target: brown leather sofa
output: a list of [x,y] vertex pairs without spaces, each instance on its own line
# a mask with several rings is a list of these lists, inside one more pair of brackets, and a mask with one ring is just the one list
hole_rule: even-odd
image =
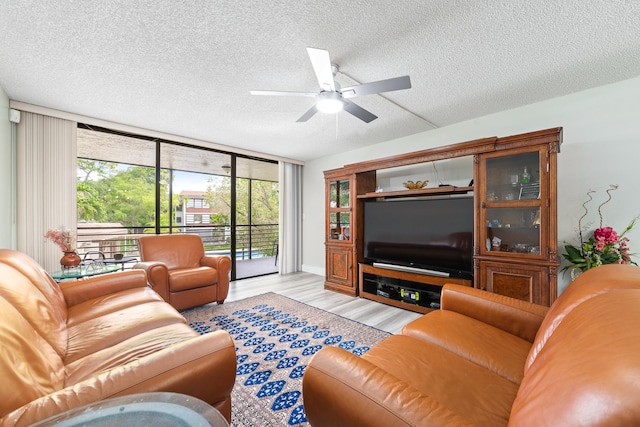
[[32,259],[23,253],[0,248],[0,426],[25,426],[76,407],[109,398],[143,392],[176,392],[196,397],[214,406],[229,420],[231,415],[231,392],[235,382],[236,356],[233,340],[227,332],[221,331],[200,336],[187,325],[184,318],[147,285],[145,274],[143,270],[112,273],[81,280],[57,283]]
[[405,326],[402,333],[385,339],[361,357],[335,347],[327,347],[316,353],[303,375],[303,392],[305,412],[311,426],[386,426],[640,426],[640,268],[628,265],[605,265],[588,271],[577,278],[549,308],[462,286],[446,285],[443,291],[440,310],[431,312]]
[[141,262],[134,265],[133,269],[145,269],[150,286],[167,302],[177,309],[181,310],[214,302],[222,304],[227,297],[231,264],[230,258],[226,256],[206,256],[201,236],[188,234],[145,235],[137,240]]

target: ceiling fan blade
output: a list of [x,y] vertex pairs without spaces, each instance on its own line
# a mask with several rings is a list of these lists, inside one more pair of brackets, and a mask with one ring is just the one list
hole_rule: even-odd
[[314,104],[311,108],[300,117],[296,122],[305,122],[308,120],[318,111],[316,105]]
[[354,103],[343,99],[344,105],[344,110],[348,112],[354,116],[367,123],[371,122],[377,118],[377,116],[368,111]]
[[335,91],[335,84],[332,70],[330,57],[328,51],[314,48],[306,48],[319,84],[322,91]]
[[256,90],[250,90],[250,95],[257,95],[280,96],[296,96],[313,97],[317,96],[317,93],[298,92],[284,91],[278,91]]
[[394,78],[372,82],[343,88],[341,91],[344,98],[350,98],[372,94],[407,89],[411,88],[411,84],[409,76],[403,76]]

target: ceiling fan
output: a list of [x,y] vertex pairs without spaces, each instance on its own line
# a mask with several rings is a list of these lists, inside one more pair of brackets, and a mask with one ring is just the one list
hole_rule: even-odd
[[328,51],[314,48],[307,48],[310,59],[320,87],[320,92],[299,92],[250,90],[251,95],[296,96],[316,97],[316,103],[296,121],[303,122],[308,120],[318,111],[329,113],[336,113],[343,109],[354,116],[367,123],[375,120],[377,116],[349,100],[354,97],[412,88],[409,76],[404,76],[341,88],[334,79],[339,67],[331,62]]

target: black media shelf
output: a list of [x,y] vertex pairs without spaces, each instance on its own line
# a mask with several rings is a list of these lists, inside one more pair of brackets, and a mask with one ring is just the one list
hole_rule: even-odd
[[439,286],[420,283],[408,280],[387,277],[369,273],[363,273],[363,291],[371,294],[375,294],[381,297],[388,298],[393,300],[428,308],[434,309],[439,308],[440,304],[441,287]]
[[367,264],[360,264],[359,275],[359,293],[361,297],[405,309],[425,313],[440,308],[440,299],[442,288],[447,282],[467,286],[472,286],[472,282],[468,280],[450,278],[410,272],[401,271],[372,266]]

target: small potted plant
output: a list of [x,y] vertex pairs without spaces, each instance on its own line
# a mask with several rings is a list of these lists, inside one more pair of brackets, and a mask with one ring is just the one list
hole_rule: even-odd
[[74,242],[75,236],[68,230],[48,230],[44,237],[49,240],[58,245],[64,254],[60,261],[62,268],[71,268],[76,267],[81,264],[81,259],[76,251]]

